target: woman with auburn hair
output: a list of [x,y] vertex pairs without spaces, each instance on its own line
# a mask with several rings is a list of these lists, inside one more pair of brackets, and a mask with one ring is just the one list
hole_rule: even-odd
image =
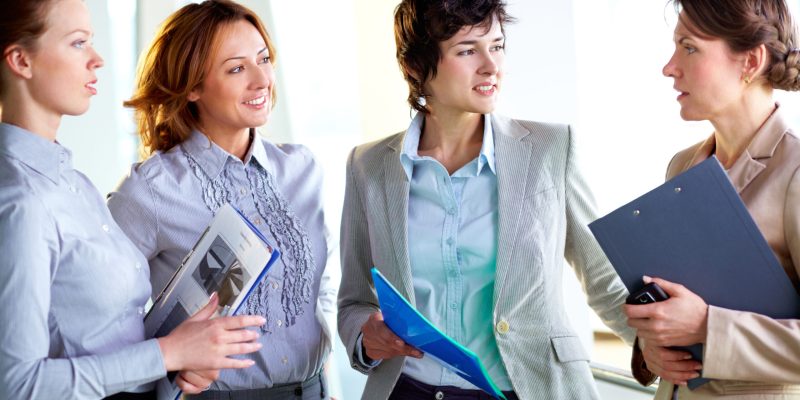
[[[88,110],[91,97],[96,94],[96,71],[104,62],[91,45],[92,28],[87,7],[82,0],[30,0],[5,3],[0,18],[0,47],[4,53],[0,67],[0,102],[3,108],[0,129],[0,290],[0,399],[96,399],[108,396],[118,399],[154,399],[153,382],[171,371],[249,367],[253,362],[226,357],[258,350],[260,343],[250,343],[258,335],[239,328],[264,324],[262,317],[231,317],[205,321],[216,311],[217,299],[214,295],[207,306],[163,338],[145,340],[143,323],[144,307],[151,294],[144,257],[117,226],[94,186],[84,175],[73,168],[71,153],[55,139],[62,115],[80,115]],[[186,393],[194,393],[210,383],[208,374],[188,373],[177,382]]]
[[331,349],[331,333],[323,313],[333,316],[335,292],[324,275],[329,246],[321,199],[322,171],[307,148],[292,144],[275,145],[259,135],[254,128],[265,125],[275,101],[274,47],[260,19],[250,10],[229,0],[213,0],[184,6],[166,19],[139,68],[136,92],[126,105],[135,109],[146,160],[136,164],[108,201],[113,217],[149,260],[153,290],[161,290],[220,206],[229,203],[241,211],[281,252],[281,256],[244,306],[246,312],[266,317],[267,323],[260,329],[262,350],[247,357],[257,365],[246,371],[223,371],[211,389],[198,398],[251,399],[318,399],[327,397],[321,369]]
[[634,332],[627,327],[620,307],[628,293],[586,225],[597,217],[591,194],[577,167],[574,134],[570,126],[506,118],[494,112],[502,86],[505,38],[504,24],[510,20],[502,0],[402,0],[395,12],[396,57],[409,88],[408,103],[417,113],[406,131],[355,148],[349,156],[341,235],[342,277],[339,300],[339,331],[354,367],[369,375],[362,399],[485,399],[488,395],[393,335],[384,322],[369,270],[375,265],[418,311],[449,336],[477,354],[495,384],[510,399],[598,399],[586,353],[564,311],[561,282],[565,258],[569,261],[588,296],[590,306],[619,334],[632,343]]
[[[785,111],[773,99],[774,89],[796,91],[800,89],[800,51],[797,32],[785,0],[672,0],[680,17],[674,32],[675,51],[663,70],[664,75],[673,79],[682,119],[692,121],[708,120],[715,129],[710,137],[676,154],[667,168],[667,180],[715,154],[725,168],[730,179],[790,280],[800,289],[800,140],[785,119]],[[644,384],[651,383],[658,374],[662,378],[656,398],[705,399],[800,399],[800,319],[776,320],[764,315],[710,306],[684,286],[652,277],[672,298],[648,305],[624,306],[631,327],[638,329],[638,346],[634,347],[633,374]],[[704,356],[701,364],[685,353],[667,347],[704,343]],[[691,391],[686,386],[687,380],[701,376],[713,380]]]

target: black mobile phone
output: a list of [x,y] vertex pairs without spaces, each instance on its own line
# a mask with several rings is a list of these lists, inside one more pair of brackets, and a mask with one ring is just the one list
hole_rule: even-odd
[[636,305],[645,304],[667,300],[669,297],[660,286],[653,282],[652,282],[645,285],[643,288],[636,292],[629,295],[626,299],[626,304],[632,304]]

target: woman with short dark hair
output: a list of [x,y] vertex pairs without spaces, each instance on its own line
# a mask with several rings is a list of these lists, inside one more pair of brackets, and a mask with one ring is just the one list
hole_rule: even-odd
[[370,277],[370,267],[375,266],[439,329],[477,354],[495,384],[510,399],[599,399],[588,364],[588,356],[568,321],[562,299],[561,282],[564,257],[571,263],[593,307],[609,326],[628,339],[634,338],[620,309],[627,292],[587,227],[597,217],[590,192],[577,168],[573,133],[569,126],[511,119],[493,113],[502,84],[505,43],[504,24],[511,20],[501,0],[403,0],[394,14],[398,62],[409,87],[409,104],[417,113],[407,131],[355,148],[349,157],[341,236],[343,278],[339,298],[339,331],[355,368],[369,374],[363,399],[486,398],[477,388],[396,337],[384,324]]

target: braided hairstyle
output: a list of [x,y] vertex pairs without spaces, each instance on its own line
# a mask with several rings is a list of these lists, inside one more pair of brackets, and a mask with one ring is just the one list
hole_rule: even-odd
[[800,91],[800,47],[797,31],[785,0],[670,0],[683,18],[687,18],[703,35],[724,40],[731,50],[738,53],[750,50],[762,44],[766,47],[769,56],[768,63],[763,76],[756,79],[763,79],[774,88],[789,91]]

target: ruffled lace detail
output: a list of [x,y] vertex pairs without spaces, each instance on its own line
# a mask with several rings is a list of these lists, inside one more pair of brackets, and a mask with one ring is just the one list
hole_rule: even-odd
[[[280,300],[287,327],[295,324],[297,317],[304,314],[304,306],[310,304],[316,267],[313,255],[311,242],[306,231],[286,200],[278,190],[272,176],[257,163],[252,161],[246,170],[257,211],[266,223],[280,250],[283,267],[283,282]],[[212,213],[216,213],[219,208],[227,203],[235,204],[235,193],[228,169],[224,168],[218,177],[212,179],[202,169],[196,160],[187,152],[183,150],[190,167],[200,182],[203,195],[203,201]],[[261,328],[262,333],[268,333],[273,325],[274,317],[270,314],[269,300],[271,289],[268,282],[265,278],[256,287],[242,310],[243,314],[264,316],[267,321]]]
[[277,188],[273,176],[255,162],[251,162],[247,172],[252,191],[256,199],[255,204],[260,215],[265,219],[273,237],[278,241],[277,245],[281,252],[281,259],[284,265],[283,276],[283,289],[281,295],[281,301],[282,309],[286,317],[286,325],[291,326],[295,324],[297,317],[304,314],[304,306],[310,303],[311,299],[313,282],[316,270],[316,266],[313,255],[311,242],[305,229],[286,200]]

